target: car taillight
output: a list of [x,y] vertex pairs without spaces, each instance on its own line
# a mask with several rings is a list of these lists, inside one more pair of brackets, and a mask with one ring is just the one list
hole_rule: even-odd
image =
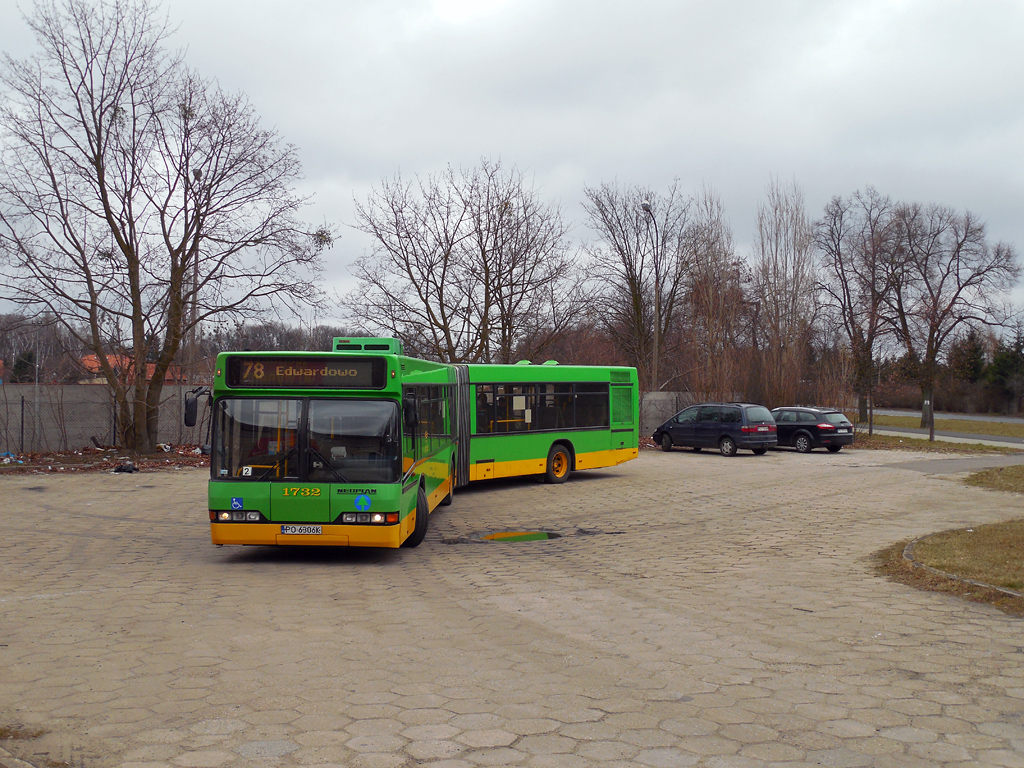
[[817,428],[821,430],[835,430],[836,428],[835,426],[829,423],[817,423]]

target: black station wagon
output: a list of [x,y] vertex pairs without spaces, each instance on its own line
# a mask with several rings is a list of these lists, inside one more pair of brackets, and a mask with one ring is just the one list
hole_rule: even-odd
[[777,443],[776,425],[769,410],[762,405],[739,403],[706,403],[689,407],[678,413],[655,430],[653,438],[664,451],[671,451],[674,446],[691,447],[695,452],[706,448],[716,448],[725,456],[734,456],[738,449],[750,449],[754,454],[762,455]]
[[853,425],[842,412],[832,409],[823,409],[800,407],[780,407],[772,411],[778,430],[778,446],[793,446],[799,453],[806,453],[817,447],[825,447],[830,452],[839,452],[844,445],[852,445],[854,438]]

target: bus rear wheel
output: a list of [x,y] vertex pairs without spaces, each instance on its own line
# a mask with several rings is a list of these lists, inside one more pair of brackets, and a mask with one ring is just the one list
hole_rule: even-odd
[[552,446],[549,452],[547,460],[547,467],[545,477],[546,483],[563,483],[568,479],[571,463],[570,455],[568,449],[563,445],[557,444]]
[[414,530],[401,546],[407,548],[412,548],[418,546],[424,539],[426,535],[428,527],[429,509],[427,499],[425,492],[421,486],[418,491],[415,515]]

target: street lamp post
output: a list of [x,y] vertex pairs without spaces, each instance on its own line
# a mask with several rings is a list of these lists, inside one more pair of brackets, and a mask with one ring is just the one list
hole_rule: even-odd
[[660,296],[660,261],[658,249],[660,240],[657,221],[649,201],[645,200],[641,204],[642,209],[654,224],[655,235],[653,247],[655,280],[654,294],[654,324],[651,386],[653,391],[659,391],[658,381],[659,345],[661,326]]

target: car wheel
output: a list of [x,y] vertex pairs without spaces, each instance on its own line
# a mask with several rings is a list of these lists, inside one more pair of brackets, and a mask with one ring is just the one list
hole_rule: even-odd
[[721,439],[719,443],[719,449],[722,455],[729,457],[736,455],[737,451],[737,447],[734,441],[731,437],[726,436]]
[[671,437],[668,433],[664,433],[661,438],[661,449],[665,452],[671,452],[673,444]]
[[752,449],[753,454],[758,455],[758,456],[766,454],[767,450],[767,448],[765,447],[762,447],[758,448]]
[[424,539],[426,535],[428,527],[429,509],[426,495],[422,487],[418,490],[415,514],[414,530],[406,540],[400,545],[404,548],[410,548],[417,547]]
[[554,484],[563,483],[568,479],[571,465],[569,450],[563,445],[557,444],[552,446],[549,452],[545,477],[546,482]]
[[794,447],[798,453],[809,453],[812,449],[812,443],[810,437],[805,434],[799,434],[794,440]]
[[831,453],[836,453],[840,451],[842,447],[841,445],[829,445],[831,446],[827,446],[827,450]]

